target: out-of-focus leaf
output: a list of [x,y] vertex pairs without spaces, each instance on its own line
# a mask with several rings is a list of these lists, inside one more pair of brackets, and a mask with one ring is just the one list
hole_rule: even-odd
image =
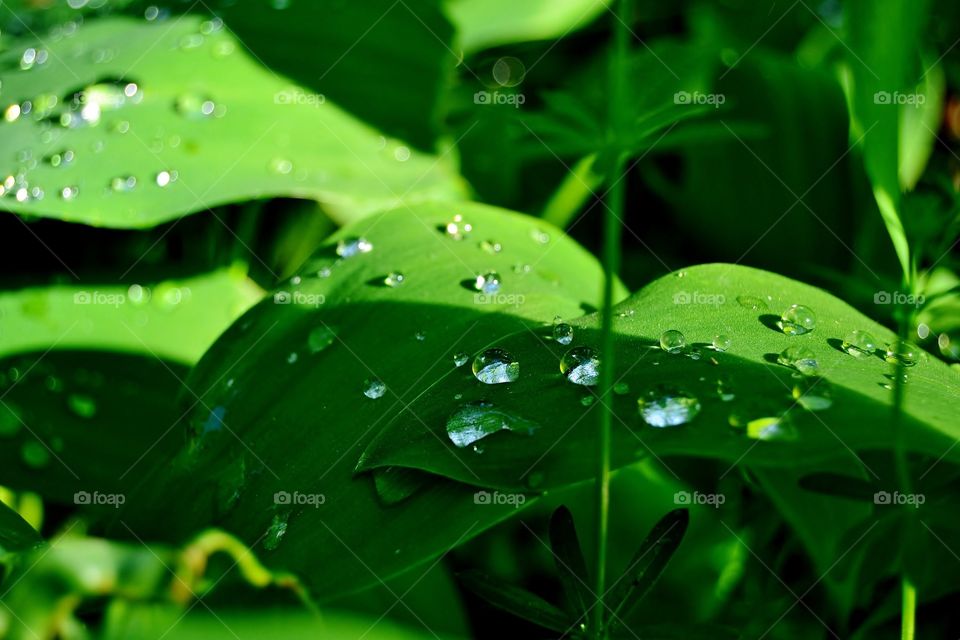
[[572,514],[565,506],[560,506],[552,515],[550,522],[550,541],[556,568],[560,577],[569,612],[585,616],[595,599],[592,595],[586,563],[576,530]]
[[0,557],[10,554],[29,550],[42,544],[42,540],[37,531],[32,528],[19,514],[4,503],[0,502]]
[[[450,167],[450,159],[426,156],[382,135],[347,114],[321,93],[299,87],[256,62],[221,24],[188,14],[160,24],[117,17],[92,20],[71,34],[40,41],[29,34],[0,54],[6,121],[0,129],[0,140],[6,148],[18,150],[0,169],[8,177],[0,207],[14,212],[115,228],[145,228],[226,203],[276,196],[318,199],[340,222],[405,201],[458,197],[463,186]],[[47,59],[21,71],[23,51],[40,47]],[[303,22],[316,39],[315,26],[331,24],[327,20]],[[353,80],[352,86],[384,90],[383,86]]]
[[497,608],[545,628],[562,634],[568,632],[573,625],[573,621],[567,614],[536,595],[497,578],[478,572],[471,571],[460,575],[460,579],[467,588]]

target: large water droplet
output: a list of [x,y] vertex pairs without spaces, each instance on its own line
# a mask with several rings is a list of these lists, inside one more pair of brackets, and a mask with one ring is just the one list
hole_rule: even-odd
[[540,427],[536,423],[510,414],[499,409],[489,402],[481,401],[464,405],[448,418],[446,429],[449,437],[455,446],[462,448],[472,445],[488,435],[505,430],[525,435],[531,435]]
[[701,407],[699,400],[693,395],[681,388],[669,385],[657,385],[643,393],[638,399],[639,412],[646,423],[653,427],[662,428],[682,425],[691,421],[699,414]]
[[911,367],[917,364],[921,357],[923,352],[919,347],[911,343],[902,341],[897,341],[893,344],[888,344],[886,347],[884,357],[887,362],[894,364],[899,363],[906,367]]
[[338,242],[336,249],[337,255],[343,258],[349,258],[361,254],[369,253],[373,248],[372,243],[362,237],[342,239]]
[[560,362],[560,371],[571,383],[587,386],[592,386],[597,384],[599,378],[600,360],[593,348],[580,346],[571,349],[564,354]]
[[379,399],[386,393],[387,387],[381,380],[375,378],[364,380],[363,393],[366,397],[373,399]]
[[472,370],[475,377],[485,384],[496,384],[514,382],[520,377],[520,363],[506,350],[498,348],[492,348],[484,351],[476,356],[473,361]]
[[570,325],[562,322],[554,324],[553,331],[553,337],[556,342],[563,345],[568,345],[573,341],[574,331]]
[[862,330],[853,330],[842,342],[842,349],[847,353],[855,357],[860,357],[873,354],[877,348],[878,344],[873,335],[866,331]]
[[686,346],[686,339],[682,332],[674,329],[670,329],[663,332],[660,337],[659,342],[661,349],[672,354],[677,354],[683,352]]
[[802,335],[814,330],[816,324],[816,316],[812,309],[803,305],[793,304],[781,314],[781,318],[778,325],[785,334],[790,335]]
[[814,376],[819,374],[819,364],[815,355],[810,349],[800,346],[792,346],[783,350],[777,359],[779,363],[795,369],[805,376]]
[[478,291],[488,295],[496,294],[500,290],[501,284],[501,279],[499,274],[494,271],[490,271],[477,275],[474,284],[474,288]]

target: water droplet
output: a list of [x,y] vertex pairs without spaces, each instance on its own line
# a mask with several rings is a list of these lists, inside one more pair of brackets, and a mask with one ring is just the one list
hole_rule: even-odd
[[742,433],[751,439],[766,441],[791,441],[797,438],[796,430],[786,415],[758,403],[749,403],[733,410],[730,414],[728,420],[729,425],[735,430]]
[[531,237],[536,243],[541,244],[545,244],[549,243],[550,239],[550,235],[545,231],[541,229],[535,229],[531,231]]
[[720,375],[716,381],[716,394],[719,399],[724,402],[729,402],[735,399],[735,394],[732,382],[728,375]]
[[467,237],[472,230],[472,225],[464,220],[463,216],[460,214],[456,214],[451,221],[446,224],[444,228],[446,234],[455,240],[461,240]]
[[299,357],[297,352],[292,352],[288,355],[286,360],[288,364],[293,364],[297,362],[298,358]]
[[643,393],[638,399],[639,412],[646,423],[653,427],[662,428],[683,425],[694,419],[700,413],[701,405],[698,399],[684,389],[670,385],[657,385]]
[[293,164],[290,160],[283,158],[274,158],[270,163],[269,167],[272,172],[281,175],[287,175],[291,173],[293,169]]
[[308,348],[313,353],[318,353],[324,350],[332,344],[336,337],[334,331],[326,325],[322,325],[311,330],[308,336]]
[[792,395],[799,405],[810,411],[819,411],[827,409],[831,407],[833,403],[832,391],[831,386],[826,379],[819,377],[814,376],[803,378],[794,382],[792,391]]
[[502,251],[502,244],[493,240],[485,240],[480,243],[480,248],[487,253],[492,254],[496,254]]
[[873,335],[866,331],[862,330],[854,330],[843,340],[841,345],[843,350],[850,355],[857,357],[873,354],[877,348],[878,344]]
[[574,331],[572,327],[568,324],[561,322],[555,324],[553,328],[553,336],[555,341],[563,345],[569,345],[573,340]]
[[384,279],[384,284],[389,287],[394,288],[398,287],[405,282],[405,277],[403,273],[397,272],[390,272]]
[[393,153],[395,160],[401,162],[405,162],[409,160],[411,156],[410,148],[402,145],[396,148]]
[[4,110],[4,120],[7,122],[15,122],[20,118],[22,110],[20,104],[11,104]]
[[49,462],[51,455],[49,450],[40,441],[31,439],[24,443],[21,448],[21,455],[23,460],[26,465],[32,468],[37,469],[45,467]]
[[155,184],[160,187],[165,187],[178,179],[178,171],[172,171],[164,170],[157,173],[155,177]]
[[677,354],[683,352],[686,347],[686,340],[684,335],[679,330],[671,329],[663,332],[660,337],[659,341],[661,349],[672,354]]
[[82,418],[86,419],[90,419],[94,417],[97,411],[96,401],[90,396],[82,394],[70,394],[67,398],[68,407],[73,413]]
[[810,308],[802,305],[794,304],[785,310],[782,315],[778,325],[785,334],[790,335],[802,335],[814,330],[816,324],[816,316]]
[[454,365],[458,368],[466,364],[469,360],[469,355],[464,352],[458,352],[454,354]]
[[77,197],[79,190],[77,186],[73,185],[74,186],[68,186],[61,188],[60,195],[63,200],[68,201],[75,199]]
[[75,153],[71,150],[67,149],[51,154],[44,157],[43,161],[51,167],[57,168],[71,164],[75,158]]
[[125,176],[121,176],[113,178],[110,184],[111,188],[114,192],[130,192],[136,187],[137,181],[136,177],[130,175]]
[[581,397],[581,404],[586,407],[593,404],[595,400],[594,396],[590,395],[586,395]]
[[571,383],[587,386],[592,386],[597,384],[599,377],[600,360],[593,348],[580,346],[571,349],[564,354],[560,362],[560,371]]
[[629,392],[630,388],[628,383],[624,382],[617,382],[613,388],[613,392],[618,395],[625,395]]
[[499,409],[489,402],[481,401],[464,405],[448,418],[446,428],[448,436],[455,446],[462,448],[472,445],[487,436],[505,430],[524,435],[531,435],[540,427],[536,423],[510,414]]
[[265,549],[271,551],[277,548],[287,531],[290,514],[288,510],[274,515],[270,524],[264,536],[263,545]]
[[218,108],[214,101],[208,97],[193,93],[185,93],[177,96],[174,106],[177,112],[185,117],[193,119],[202,119],[207,118],[217,113]]
[[500,290],[501,284],[501,280],[499,274],[493,271],[489,271],[477,276],[474,283],[474,286],[476,290],[485,294],[490,295],[496,294]]
[[520,363],[506,350],[498,348],[492,348],[484,351],[475,357],[472,364],[472,370],[475,377],[485,384],[496,384],[514,382],[520,377]]
[[712,346],[714,350],[719,352],[723,352],[727,351],[730,347],[732,343],[731,339],[727,336],[723,334],[719,334],[713,337]]
[[376,378],[364,380],[363,393],[366,397],[373,399],[379,399],[386,393],[387,387],[382,381]]
[[361,254],[369,253],[373,249],[373,245],[369,241],[362,237],[342,239],[338,242],[336,249],[337,255],[343,258],[349,258]]
[[819,364],[814,353],[810,349],[800,346],[792,346],[783,350],[776,360],[781,364],[795,369],[805,376],[814,376],[819,374]]
[[742,295],[737,297],[737,301],[740,306],[750,310],[758,311],[767,310],[768,306],[764,300],[755,296]]
[[906,367],[911,367],[917,364],[923,353],[919,347],[909,342],[898,341],[894,344],[888,344],[885,350],[884,359],[888,362],[894,364],[899,363]]

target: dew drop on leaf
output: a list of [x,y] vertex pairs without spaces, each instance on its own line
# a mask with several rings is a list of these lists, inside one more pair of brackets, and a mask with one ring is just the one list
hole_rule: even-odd
[[483,294],[490,295],[496,294],[500,290],[501,284],[501,279],[499,274],[494,271],[490,271],[477,275],[474,284],[474,288]]
[[464,365],[469,361],[469,355],[464,352],[456,352],[453,357],[455,366],[459,368]]
[[731,339],[727,335],[719,334],[715,335],[712,341],[712,346],[714,350],[719,352],[723,352],[727,351],[730,347],[732,343]]
[[390,272],[384,279],[384,284],[388,287],[395,288],[401,286],[405,281],[405,277],[403,273],[397,272]]
[[896,343],[887,345],[885,349],[884,359],[888,362],[894,364],[901,364],[906,367],[911,367],[917,364],[922,354],[922,350],[917,346],[909,342],[897,341]]
[[597,384],[599,378],[600,360],[594,349],[587,347],[575,347],[564,354],[560,362],[560,372],[572,383],[585,386],[592,386]]
[[660,337],[659,342],[661,348],[668,353],[675,354],[683,352],[686,347],[686,338],[680,330],[671,329],[663,332]]
[[373,245],[369,241],[362,237],[342,239],[338,242],[336,249],[336,254],[343,258],[349,258],[361,254],[369,253],[373,249]]
[[520,372],[520,363],[506,350],[498,348],[492,348],[484,351],[475,357],[472,364],[472,370],[475,377],[481,382],[488,384],[497,384],[513,382],[519,378]]
[[322,325],[312,329],[308,336],[307,342],[309,350],[313,353],[318,353],[324,350],[332,344],[336,337],[334,332],[328,325]]
[[803,305],[794,304],[787,308],[782,314],[778,325],[785,335],[802,335],[813,331],[816,325],[816,316],[812,309]]
[[265,549],[271,551],[277,548],[287,532],[290,513],[288,510],[274,515],[270,524],[264,536],[263,545]]
[[455,446],[462,448],[472,445],[489,435],[505,430],[524,435],[531,435],[540,427],[536,423],[513,415],[499,409],[491,403],[484,401],[480,401],[463,405],[447,419],[446,428],[448,436]]
[[848,354],[855,357],[860,357],[873,354],[877,348],[878,344],[873,335],[866,331],[862,330],[854,330],[842,341],[841,345],[843,350]]
[[367,397],[373,399],[379,399],[386,393],[387,387],[382,381],[376,378],[372,378],[364,381],[363,390],[363,394]]
[[819,364],[815,355],[811,350],[805,347],[797,346],[792,346],[783,350],[778,356],[777,361],[781,364],[795,369],[802,374],[806,376],[815,376],[819,374]]
[[794,382],[792,391],[792,395],[798,404],[809,411],[821,411],[830,408],[833,404],[833,396],[830,383],[825,379],[820,377],[812,376],[803,378]]
[[555,341],[563,345],[569,345],[573,340],[574,332],[572,327],[568,324],[562,322],[556,323],[553,328],[553,336]]
[[644,421],[651,426],[661,428],[683,425],[691,421],[699,414],[701,407],[699,400],[693,395],[682,388],[670,385],[658,385],[643,392],[638,399],[638,406],[640,414]]
[[747,309],[757,311],[767,310],[768,307],[765,301],[759,297],[746,295],[737,296],[737,301],[740,306]]

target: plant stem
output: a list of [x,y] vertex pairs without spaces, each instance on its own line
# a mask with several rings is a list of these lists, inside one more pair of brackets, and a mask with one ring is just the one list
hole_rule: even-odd
[[901,640],[913,640],[915,632],[915,613],[917,596],[915,587],[905,575],[901,580],[902,592],[901,633]]
[[604,271],[601,342],[600,399],[600,420],[597,449],[595,538],[596,540],[595,575],[595,598],[592,620],[592,637],[601,640],[606,637],[604,595],[606,588],[607,543],[609,512],[612,411],[610,405],[615,374],[615,351],[612,308],[614,300],[615,283],[619,269],[621,246],[621,224],[626,194],[626,186],[623,174],[625,165],[624,156],[617,148],[617,138],[623,122],[625,72],[629,45],[630,0],[619,0],[613,17],[614,49],[611,60],[609,81],[610,87],[607,137],[608,147],[605,151],[609,164],[607,202],[604,214],[602,259]]

